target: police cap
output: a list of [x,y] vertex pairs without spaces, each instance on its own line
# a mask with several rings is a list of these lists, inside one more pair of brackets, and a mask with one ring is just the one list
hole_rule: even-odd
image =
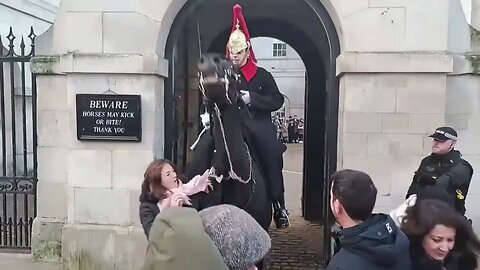
[[450,140],[457,141],[457,133],[453,128],[449,127],[440,127],[436,129],[434,133],[429,136],[430,137],[435,139],[436,140],[441,141],[445,141]]

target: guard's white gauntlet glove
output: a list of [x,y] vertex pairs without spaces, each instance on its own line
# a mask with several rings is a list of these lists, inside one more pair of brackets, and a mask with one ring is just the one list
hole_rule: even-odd
[[206,112],[200,115],[200,116],[202,124],[204,128],[208,128],[210,125],[210,116],[208,112]]
[[245,103],[245,104],[249,104],[251,101],[249,91],[244,90],[240,90],[241,96],[241,97]]

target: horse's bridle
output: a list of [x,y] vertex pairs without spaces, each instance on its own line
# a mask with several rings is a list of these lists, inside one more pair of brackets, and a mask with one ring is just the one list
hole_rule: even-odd
[[[233,103],[228,94],[228,92],[230,88],[230,81],[228,77],[230,76],[234,76],[237,81],[238,77],[229,69],[223,69],[224,78],[220,78],[216,72],[214,77],[213,80],[218,83],[219,82],[224,84],[225,86],[225,96],[229,104],[233,104]],[[207,95],[206,94],[205,85],[203,84],[210,82],[210,77],[206,77],[209,79],[205,79],[205,78],[202,72],[199,72],[199,89],[202,94],[204,98],[208,99]]]

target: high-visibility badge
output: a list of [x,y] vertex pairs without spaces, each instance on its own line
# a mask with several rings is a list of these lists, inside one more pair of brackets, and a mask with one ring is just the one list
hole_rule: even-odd
[[465,198],[461,190],[459,189],[457,189],[456,192],[457,196],[456,194],[457,199],[462,200],[466,199]]

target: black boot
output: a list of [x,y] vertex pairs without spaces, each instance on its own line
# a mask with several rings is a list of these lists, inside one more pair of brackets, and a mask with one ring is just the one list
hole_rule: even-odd
[[273,203],[274,213],[274,219],[276,226],[277,230],[279,228],[286,228],[290,226],[290,223],[287,210],[281,207],[280,203],[278,201],[274,201]]

